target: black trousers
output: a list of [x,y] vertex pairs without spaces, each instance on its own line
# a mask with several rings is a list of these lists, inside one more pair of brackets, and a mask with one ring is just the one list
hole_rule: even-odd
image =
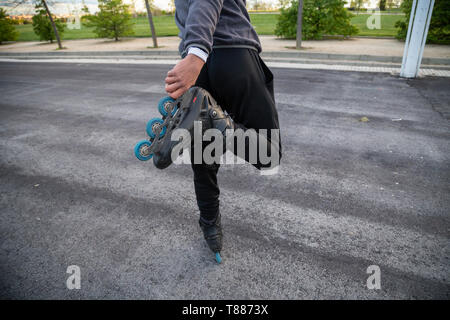
[[[278,115],[275,104],[273,85],[273,75],[255,50],[243,48],[222,48],[212,50],[197,80],[196,85],[205,89],[214,97],[220,106],[230,114],[237,126],[243,129],[279,129]],[[196,197],[201,218],[208,221],[214,221],[219,212],[219,199],[220,191],[217,181],[217,175],[220,165],[192,164]],[[261,166],[257,163],[253,165],[260,170]],[[278,149],[281,159],[281,142]]]

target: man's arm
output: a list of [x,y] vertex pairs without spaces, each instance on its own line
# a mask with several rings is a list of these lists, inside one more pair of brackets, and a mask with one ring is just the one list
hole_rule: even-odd
[[166,91],[171,97],[175,99],[179,97],[193,85],[194,85],[203,66],[204,62],[202,55],[194,52],[199,49],[203,50],[207,55],[211,52],[213,43],[213,37],[221,12],[224,0],[189,0],[189,10],[185,26],[185,34],[184,39],[185,47],[188,53],[190,48],[198,48],[191,51],[186,57],[176,64],[174,68],[169,71],[165,80],[166,84]]
[[211,52],[213,43],[213,37],[220,15],[223,5],[224,0],[189,0],[189,10],[185,25],[184,45],[186,50],[187,50],[192,46],[202,49],[208,54]]

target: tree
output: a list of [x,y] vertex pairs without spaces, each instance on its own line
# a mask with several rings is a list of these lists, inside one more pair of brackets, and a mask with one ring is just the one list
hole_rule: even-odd
[[16,40],[18,36],[18,32],[16,30],[14,26],[14,22],[10,19],[9,19],[7,14],[5,10],[2,8],[0,8],[0,44],[5,41],[12,41]]
[[131,19],[131,15],[129,12],[129,6],[123,3],[122,0],[99,0],[98,2],[99,12],[95,15],[87,16],[87,27],[94,27],[94,33],[100,38],[112,38],[118,41],[120,37],[129,36],[134,34],[133,27],[133,23]]
[[358,14],[359,12],[364,5],[367,4],[368,0],[356,0],[356,6]]
[[[302,39],[322,39],[324,35],[336,35],[351,36],[358,33],[358,29],[349,22],[352,16],[344,7],[345,0],[303,0],[302,35]],[[275,35],[286,38],[296,38],[297,29],[298,7],[298,0],[291,0],[290,6],[282,8],[280,13],[275,31]]]
[[[30,0],[35,4],[35,8],[39,10],[40,11],[39,9],[44,9],[46,14],[47,14],[51,26],[53,30],[54,35],[55,36],[48,40],[52,41],[56,38],[58,45],[59,49],[63,49],[59,32],[57,25],[58,24],[54,21],[53,16],[47,4],[47,0]],[[4,2],[15,7],[25,4],[31,1],[27,0],[6,0]]]
[[350,7],[355,9],[357,12],[358,14],[359,12],[360,11],[362,6],[368,2],[368,0],[352,0],[350,3]]
[[129,5],[129,10],[133,18],[137,18],[138,16],[136,6],[136,0],[129,0],[130,4]]
[[278,0],[278,7],[280,8],[284,8],[288,6],[290,2],[290,0]]
[[401,2],[404,0],[386,0],[386,6],[388,9],[399,8],[401,4]]
[[153,18],[150,5],[149,0],[144,0],[146,5],[147,15],[149,21],[150,29],[153,41],[153,45],[156,49],[157,47],[157,39],[154,25],[153,20]]
[[175,0],[169,0],[168,6],[169,8],[168,12],[169,11],[171,13],[173,13],[175,10]]
[[64,29],[64,27],[59,27],[57,25],[53,18],[48,6],[46,0],[41,0],[41,2],[45,9],[48,17],[51,23],[53,31],[57,40],[59,49],[63,49],[59,33],[59,29],[61,28],[62,31],[60,32],[62,33]]
[[[36,6],[37,12],[38,13],[34,15],[32,19],[33,28],[34,32],[38,35],[41,41],[50,41],[52,44],[54,40],[59,38],[59,35],[63,33],[65,28],[65,24],[58,19],[54,19],[50,20],[46,10],[39,5]],[[60,49],[63,49],[59,39],[58,45]]]
[[[450,44],[450,1],[446,0],[435,0],[435,2],[431,19],[427,37],[427,42],[431,43],[446,44]],[[412,8],[413,0],[406,0],[400,5],[404,13],[405,13],[404,20],[397,21],[395,25],[398,29],[397,36],[396,34],[397,39],[402,40],[406,39],[409,21]]]
[[300,49],[301,48],[302,32],[302,26],[303,8],[303,0],[299,0],[298,3],[298,9],[297,22],[296,41],[296,49]]
[[380,0],[379,3],[379,7],[380,11],[385,11],[386,9],[386,0]]
[[247,1],[247,8],[251,10],[258,11],[268,11],[273,9],[273,5],[270,1],[264,0],[254,0],[250,1]]

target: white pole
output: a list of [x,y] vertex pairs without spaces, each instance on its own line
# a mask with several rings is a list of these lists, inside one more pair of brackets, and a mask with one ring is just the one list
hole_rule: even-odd
[[420,64],[422,60],[424,48],[426,43],[427,37],[428,32],[432,14],[434,6],[435,0],[432,0],[431,5],[429,8],[428,18],[426,24],[426,28],[424,33],[424,37],[422,43],[417,67],[417,71],[415,76],[417,76],[419,72],[420,66]]
[[410,37],[412,27],[415,13],[417,1],[415,0],[413,0],[412,8],[410,14],[410,18],[408,26],[407,37],[405,42],[404,51],[402,62],[401,70],[401,74],[404,72],[404,68],[409,47]]
[[411,19],[413,14],[414,17],[410,23],[408,30],[407,40],[410,40],[405,44],[404,55],[404,61],[403,61],[400,75],[401,77],[412,78],[417,76],[419,69],[423,52],[423,48],[425,44],[432,11],[432,5],[434,5],[434,0],[418,0],[414,15],[413,7],[411,13]]

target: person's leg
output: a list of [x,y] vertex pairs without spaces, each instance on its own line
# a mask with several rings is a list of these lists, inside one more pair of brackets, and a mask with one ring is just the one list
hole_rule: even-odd
[[[249,128],[257,129],[279,129],[278,118],[273,93],[273,76],[254,50],[247,49],[219,49],[212,52],[197,81],[196,85],[210,92],[213,98],[217,100],[218,104],[231,115],[237,126],[245,130]],[[220,165],[193,164],[192,165],[194,176],[194,184],[197,202],[200,212],[200,225],[210,248],[215,252],[220,251],[222,235],[220,222],[219,203],[220,190],[217,183],[217,173]],[[259,169],[264,166],[257,162],[254,166]],[[276,149],[281,155],[281,147]]]
[[[222,49],[214,49],[210,56],[207,70],[208,74],[208,84],[212,95],[217,101],[220,106],[229,113],[235,122],[236,126],[245,130],[250,128],[255,130],[264,129],[268,129],[268,153],[270,153],[271,142],[279,154],[278,161],[281,157],[281,144],[278,137],[271,139],[270,133],[270,129],[279,129],[278,115],[275,104],[273,88],[273,75],[261,59],[256,51],[250,49],[236,48],[224,48]],[[252,163],[256,168],[260,169],[268,166],[261,163],[259,157],[257,163]],[[245,159],[248,161],[249,151],[247,144]]]
[[[211,53],[207,62],[199,75],[196,85],[208,91],[223,109],[231,115],[237,126],[245,130],[249,128],[258,129],[279,129],[278,115],[276,110],[273,89],[273,75],[261,59],[256,51],[249,49],[233,48],[216,49]],[[194,175],[194,183],[197,201],[201,217],[212,222],[219,213],[219,199],[220,191],[217,181],[217,174],[219,165],[192,164]],[[259,169],[264,166],[256,162],[255,166]],[[281,144],[277,150],[281,156]]]
[[[193,154],[193,150],[191,150],[191,159],[194,178],[194,186],[197,203],[200,213],[199,224],[209,248],[217,255],[222,250],[222,231],[219,207],[219,200],[220,190],[217,181],[217,175],[220,165],[218,164],[207,165],[202,163],[198,164],[194,164]],[[203,68],[195,85],[210,92],[209,80],[207,71],[208,67],[208,63],[206,63]]]
[[[201,219],[207,222],[214,222],[219,213],[219,200],[220,190],[217,181],[217,173],[219,169],[219,165],[194,164],[193,158],[192,161],[192,166],[194,177],[194,185],[196,197]],[[204,89],[210,92],[211,88],[210,89],[207,69],[209,64],[205,64],[199,76],[195,85]]]
[[214,221],[219,213],[219,200],[220,190],[217,181],[217,173],[220,166],[217,165],[192,164],[192,167],[194,175],[194,187],[201,218],[207,222],[214,222]]

